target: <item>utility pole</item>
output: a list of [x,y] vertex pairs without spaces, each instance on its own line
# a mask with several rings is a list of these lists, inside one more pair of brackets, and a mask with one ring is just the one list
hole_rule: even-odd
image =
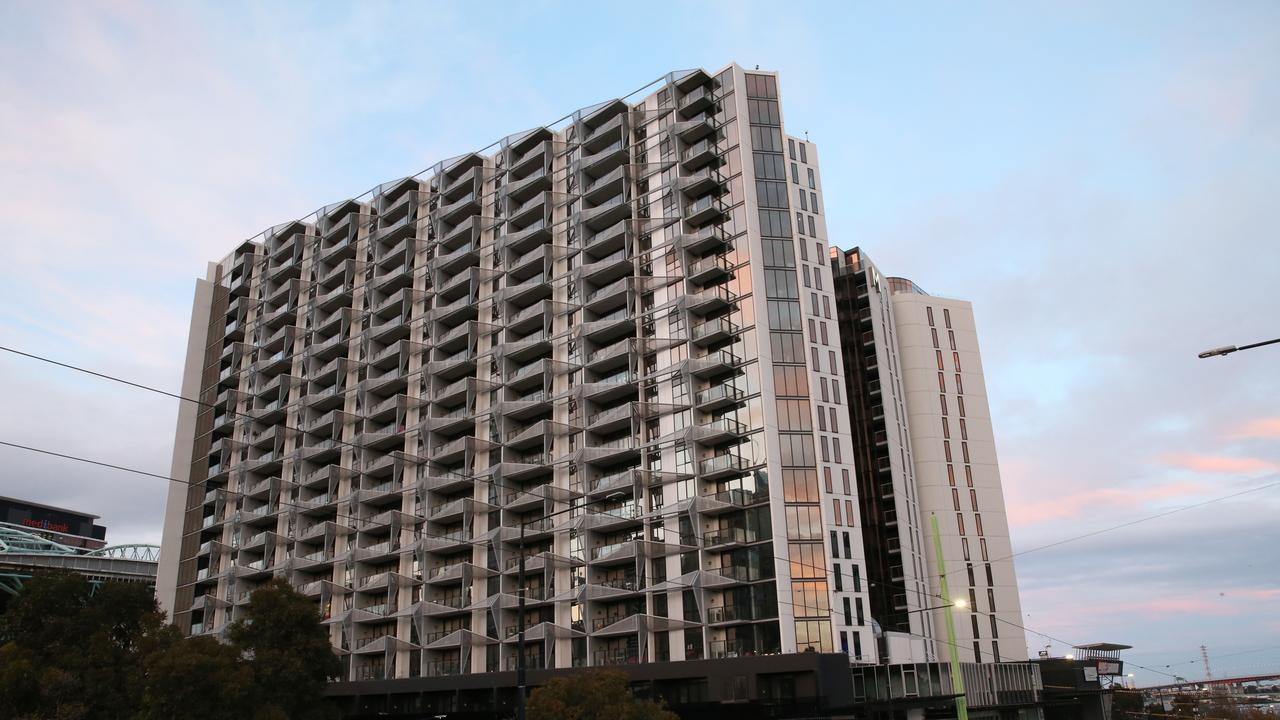
[[[967,707],[964,684],[955,633],[952,604],[945,606],[945,623],[949,648],[950,668],[953,685],[953,691],[956,695],[955,703],[957,720],[968,720]],[[936,513],[931,518],[931,526],[940,583],[940,591],[944,600],[950,598],[942,544]]]

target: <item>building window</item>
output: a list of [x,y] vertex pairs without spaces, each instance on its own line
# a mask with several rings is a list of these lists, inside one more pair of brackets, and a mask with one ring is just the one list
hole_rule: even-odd
[[955,381],[957,393],[962,395],[964,392],[960,373],[955,373]]
[[[852,559],[850,535],[848,532],[842,532],[842,543],[846,560],[847,559]],[[855,565],[853,569],[855,580],[854,591],[860,591],[860,582],[858,579],[858,567]]]
[[934,317],[931,306],[926,306],[927,321],[929,326],[934,328],[935,324]]
[[844,502],[845,504],[847,524],[852,527],[856,525],[853,507],[851,500],[846,499]]
[[801,209],[806,211],[809,209],[805,191],[803,190],[798,191],[799,200],[799,204]]
[[796,160],[796,144],[794,138],[788,138],[788,144],[789,156],[792,161]]
[[843,490],[846,495],[852,495],[850,476],[850,471],[846,468],[841,470],[842,476]]
[[810,191],[810,199],[811,211],[815,214],[819,214],[819,210],[817,198],[816,193]]
[[969,492],[971,504],[971,509],[976,512],[978,509],[978,505],[977,501],[976,490],[970,488]]
[[948,405],[946,399],[946,395],[939,395],[940,402],[941,412],[943,416],[948,415]]
[[944,308],[944,319],[945,325],[949,330],[952,327],[951,322],[951,318],[949,313],[949,309]]
[[952,488],[951,493],[953,501],[953,506],[955,511],[960,511],[960,502],[957,488]]
[[810,188],[816,189],[816,182],[814,170],[811,168],[807,168],[807,176],[809,189]]
[[[816,238],[817,233],[816,232],[815,221],[813,216],[807,216],[807,221],[809,233],[810,236],[815,236]],[[819,256],[822,254],[819,252]]]
[[[962,372],[962,370],[958,352],[952,352],[954,369],[957,372]],[[935,347],[937,347],[936,340],[935,336]]]
[[960,535],[965,535],[966,533],[965,525],[962,513],[956,513],[957,527]]
[[798,167],[796,163],[792,162],[790,165],[791,169],[792,180],[794,184],[799,184],[800,180],[799,179]]
[[837,531],[831,529],[830,534],[832,558],[838,559],[840,557],[838,544]]
[[799,143],[800,161],[804,163],[808,163],[807,154],[807,147],[805,142]]
[[940,347],[939,342],[938,336],[936,328],[932,328],[930,329],[933,346],[935,349]]
[[956,345],[954,331],[948,330],[949,341],[950,349],[954,351],[957,349]]
[[834,586],[836,591],[843,591],[843,576],[840,564],[838,563],[833,564],[834,572]]
[[850,598],[846,597],[842,599],[843,601],[843,607],[844,621],[845,625],[849,626],[853,625],[852,608],[852,604]]

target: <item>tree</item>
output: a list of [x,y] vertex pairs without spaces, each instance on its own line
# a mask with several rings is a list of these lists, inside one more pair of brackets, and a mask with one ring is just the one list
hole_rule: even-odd
[[38,573],[25,583],[22,592],[11,601],[0,621],[0,639],[4,670],[0,672],[0,709],[10,716],[70,720],[114,719],[132,713],[140,704],[144,679],[143,657],[157,641],[164,621],[149,587],[141,584],[106,582],[95,587],[82,576],[65,573]]
[[546,685],[535,689],[528,698],[527,711],[528,720],[678,720],[678,716],[656,703],[636,699],[629,692],[626,676],[620,672],[604,670],[588,670],[553,679]]
[[270,581],[256,589],[251,596],[244,617],[234,622],[229,629],[229,639],[234,647],[246,654],[254,681],[254,703],[258,718],[282,717],[297,720],[328,717],[333,709],[322,694],[327,681],[341,673],[341,663],[332,651],[329,638],[313,601],[298,593],[287,583],[279,579]]
[[178,717],[188,720],[227,720],[251,716],[254,683],[251,670],[238,649],[206,636],[183,638],[172,628],[171,638],[146,658],[146,683],[138,720],[167,720]]

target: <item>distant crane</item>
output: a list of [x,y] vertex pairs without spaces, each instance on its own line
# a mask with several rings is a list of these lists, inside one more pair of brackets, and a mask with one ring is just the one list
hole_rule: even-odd
[[1213,680],[1213,676],[1211,670],[1209,657],[1206,645],[1201,645],[1200,648],[1202,659],[1204,667],[1206,680]]

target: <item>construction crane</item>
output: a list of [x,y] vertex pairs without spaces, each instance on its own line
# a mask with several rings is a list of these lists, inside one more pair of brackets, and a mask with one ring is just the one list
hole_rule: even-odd
[[1202,644],[1200,647],[1201,654],[1204,667],[1206,680],[1213,680],[1213,676],[1211,670],[1209,657],[1206,646]]

